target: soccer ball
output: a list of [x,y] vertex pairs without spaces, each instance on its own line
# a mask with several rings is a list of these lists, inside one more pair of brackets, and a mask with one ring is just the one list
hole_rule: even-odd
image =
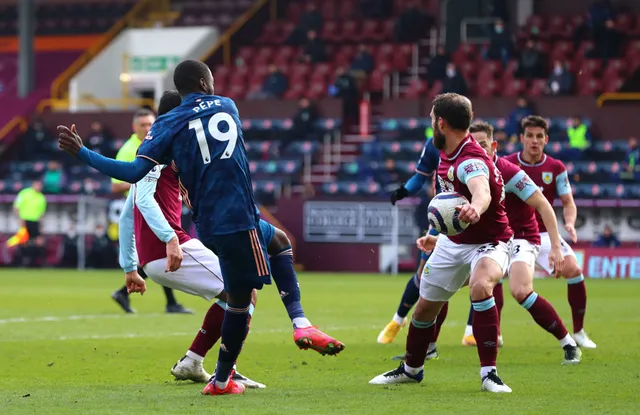
[[443,192],[436,195],[430,202],[428,209],[428,218],[430,225],[440,233],[450,236],[462,233],[470,224],[458,220],[458,216],[459,212],[455,209],[458,206],[469,204],[468,199],[458,192]]

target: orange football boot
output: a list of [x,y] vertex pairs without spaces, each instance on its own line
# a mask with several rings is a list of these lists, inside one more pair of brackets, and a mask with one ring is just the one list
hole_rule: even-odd
[[236,382],[232,379],[233,375],[233,371],[229,378],[229,380],[226,388],[222,389],[218,388],[215,384],[215,380],[212,380],[207,384],[202,392],[203,395],[216,395],[239,394],[243,394],[246,388],[245,385]]
[[335,339],[321,331],[315,326],[309,326],[311,327],[299,328],[295,328],[293,334],[294,340],[299,349],[307,350],[308,349],[312,349],[323,355],[336,355],[344,349],[345,345],[341,342]]

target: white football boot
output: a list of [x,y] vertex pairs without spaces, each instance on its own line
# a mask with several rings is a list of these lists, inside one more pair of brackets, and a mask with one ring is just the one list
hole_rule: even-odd
[[423,380],[424,374],[424,369],[415,375],[408,373],[405,369],[405,364],[401,363],[398,368],[388,372],[382,374],[375,377],[369,381],[369,384],[378,385],[390,384],[413,383],[419,383]]
[[193,359],[187,356],[183,356],[171,369],[171,374],[174,376],[176,380],[191,380],[197,383],[207,383],[212,376],[206,372],[203,367],[203,361]]
[[511,393],[512,389],[505,384],[498,376],[495,369],[489,372],[482,380],[481,390],[484,391],[496,393]]
[[598,346],[589,338],[584,329],[582,329],[578,332],[573,334],[572,336],[575,341],[580,348],[594,349]]

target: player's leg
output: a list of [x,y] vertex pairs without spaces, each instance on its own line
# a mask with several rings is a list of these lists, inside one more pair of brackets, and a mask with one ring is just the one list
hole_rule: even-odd
[[244,386],[235,382],[231,377],[234,365],[240,353],[245,339],[248,333],[252,295],[253,289],[261,289],[264,283],[270,283],[270,271],[264,239],[259,227],[255,229],[224,235],[217,235],[211,238],[212,242],[212,247],[219,258],[228,300],[221,332],[221,343],[215,377],[204,389],[202,393],[211,395],[232,394],[244,393]]
[[301,291],[295,270],[291,243],[285,232],[261,219],[260,226],[267,248],[273,279],[278,289],[280,296],[294,327],[294,341],[300,349],[313,349],[324,355],[335,355],[344,349],[344,344],[321,331],[306,318],[301,302]]
[[481,366],[480,374],[482,381],[482,390],[492,392],[511,392],[511,390],[498,376],[496,363],[498,351],[499,319],[498,312],[493,294],[493,290],[502,278],[507,267],[509,258],[509,248],[508,244],[501,242],[496,244],[486,244],[479,247],[471,264],[471,273],[469,284],[473,308],[473,333],[477,343],[477,348]]
[[[581,348],[596,348],[596,344],[589,338],[584,330],[584,317],[586,310],[587,297],[586,288],[583,275],[572,248],[565,241],[561,239],[562,251],[565,260],[563,272],[563,276],[566,280],[567,286],[568,301],[572,311],[573,329],[573,337]],[[549,255],[551,248],[551,242],[548,233],[542,233],[540,253],[537,259],[537,264],[550,274],[554,271],[549,264]]]
[[[472,301],[469,308],[468,317],[462,341],[462,346],[471,346],[476,347],[476,340],[473,334],[473,329],[472,325],[473,317],[473,310],[474,312]],[[504,304],[504,296],[503,289],[502,280],[494,287],[493,294],[498,312],[498,317],[500,321],[501,316],[501,312]],[[501,347],[503,346],[503,339],[502,335],[499,330],[498,342],[498,346]]]
[[421,252],[421,258],[419,266],[414,275],[408,280],[403,293],[397,310],[392,319],[378,335],[377,342],[383,344],[388,344],[392,342],[400,331],[400,329],[406,325],[407,318],[406,317],[408,313],[418,300],[419,296],[420,275],[429,256],[423,252]]
[[432,254],[423,271],[420,283],[420,296],[410,323],[406,344],[405,362],[400,364],[398,368],[375,377],[369,383],[374,384],[416,383],[421,381],[424,376],[424,366],[429,344],[433,342],[436,336],[436,321],[442,307],[465,282],[469,273],[468,259],[469,253],[464,247],[453,243],[446,236],[440,236]]

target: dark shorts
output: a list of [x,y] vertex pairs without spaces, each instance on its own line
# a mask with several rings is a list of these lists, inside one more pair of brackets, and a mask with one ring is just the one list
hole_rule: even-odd
[[210,242],[206,246],[218,256],[224,281],[225,291],[231,294],[243,294],[254,289],[261,289],[264,284],[271,284],[270,269],[265,241],[260,226],[251,230],[222,235],[214,235],[208,238]]
[[25,221],[25,226],[29,235],[30,239],[39,237],[41,235],[40,230],[40,223],[36,221]]

